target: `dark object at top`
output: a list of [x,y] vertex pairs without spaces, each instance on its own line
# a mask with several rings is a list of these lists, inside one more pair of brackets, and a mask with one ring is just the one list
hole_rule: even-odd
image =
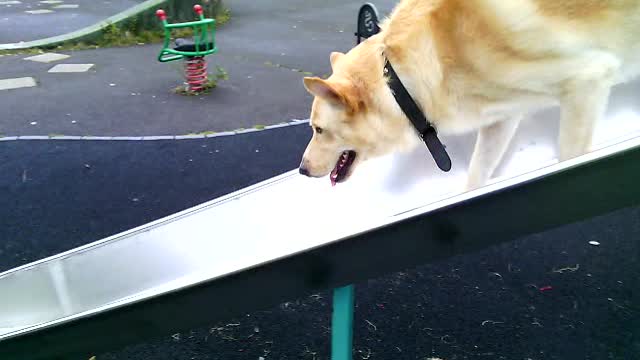
[[361,41],[361,38],[367,38],[376,34],[380,31],[379,24],[378,26],[379,18],[378,11],[374,5],[370,3],[365,3],[360,9],[358,14],[357,29],[356,35],[358,45]]
[[179,38],[175,40],[175,45],[174,50],[188,52],[202,51],[215,48],[212,42],[201,44],[200,43],[198,51],[196,48],[195,42],[191,40]]

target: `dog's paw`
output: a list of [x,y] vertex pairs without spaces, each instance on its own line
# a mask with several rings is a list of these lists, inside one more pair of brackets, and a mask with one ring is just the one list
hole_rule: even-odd
[[483,186],[484,186],[484,184],[470,181],[468,181],[465,186],[464,188],[464,192],[468,192],[479,188]]

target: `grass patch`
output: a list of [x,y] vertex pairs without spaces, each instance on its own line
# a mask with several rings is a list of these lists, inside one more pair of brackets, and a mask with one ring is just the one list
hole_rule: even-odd
[[264,65],[268,67],[277,68],[283,69],[302,74],[304,76],[313,76],[315,75],[311,72],[296,68],[292,67],[282,64],[278,63],[274,63],[270,61],[266,61],[265,60]]
[[228,73],[224,68],[220,66],[216,66],[216,70],[217,72],[215,76],[217,80],[228,80],[229,78]]
[[217,81],[214,79],[209,79],[207,83],[204,85],[202,90],[198,91],[193,91],[189,89],[187,85],[181,85],[177,87],[173,90],[176,94],[188,96],[195,96],[207,94],[211,93],[211,90],[217,87]]
[[217,132],[213,131],[207,130],[208,131],[192,132],[185,135],[196,135],[203,136],[212,135],[216,133]]
[[216,66],[216,74],[208,73],[208,81],[205,85],[203,89],[199,91],[191,91],[186,85],[182,85],[175,88],[174,91],[177,94],[188,96],[196,96],[200,95],[209,94],[211,90],[217,87],[218,81],[228,80],[228,74],[226,70],[220,66]]
[[0,50],[0,55],[4,56],[5,55],[14,55],[18,54],[31,55],[35,55],[40,54],[45,52],[41,49],[37,48],[29,48],[31,49],[11,50]]
[[231,19],[231,12],[229,8],[225,8],[215,17],[216,21],[216,26],[222,26],[229,22]]
[[[164,39],[164,31],[159,27],[156,29],[150,30],[141,28],[136,18],[117,24],[110,24],[102,30],[102,32],[92,40],[82,43],[69,44],[69,46],[74,46],[73,50],[95,47],[99,48],[110,47],[122,47],[155,43],[161,43]],[[189,34],[178,34],[176,30],[176,35],[171,39],[173,40],[177,37],[189,36]]]
[[73,41],[53,46],[38,47],[26,49],[10,50],[0,50],[0,55],[12,55],[16,54],[23,55],[34,55],[53,50],[60,51],[71,51],[95,49],[110,47],[124,47],[157,43],[162,43],[165,35],[160,31],[142,31],[138,34],[134,34],[128,31],[124,31],[118,26],[111,24],[102,31],[102,33],[93,40],[79,41]]

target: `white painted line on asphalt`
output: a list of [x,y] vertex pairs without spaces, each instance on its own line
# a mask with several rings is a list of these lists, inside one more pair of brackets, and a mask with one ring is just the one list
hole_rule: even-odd
[[107,141],[112,140],[112,137],[106,136],[84,136],[83,135],[82,140],[95,141]]
[[59,4],[63,2],[62,0],[42,0],[44,1],[40,1],[40,3],[45,4]]
[[208,135],[208,137],[218,137],[229,136],[236,135],[236,133],[232,131],[227,131],[223,132],[219,132],[212,134]]
[[37,86],[36,80],[32,77],[21,77],[23,78],[0,79],[0,90],[9,90],[29,87],[33,87]]
[[0,141],[33,140],[79,140],[92,141],[96,140],[103,141],[146,141],[169,140],[180,140],[199,139],[231,136],[276,129],[289,126],[293,126],[308,123],[308,120],[296,120],[296,122],[292,122],[267,126],[261,129],[251,129],[239,131],[230,131],[215,133],[203,134],[181,135],[141,136],[76,136],[54,135],[48,136],[36,135],[0,137]]
[[69,55],[53,53],[45,53],[43,54],[37,55],[25,58],[23,60],[36,61],[34,62],[48,63],[52,62],[66,59],[70,57]]
[[21,4],[21,1],[14,0],[12,1],[0,1],[0,5],[14,5]]
[[75,9],[79,7],[79,5],[75,4],[61,4],[63,5],[59,5],[52,7],[55,9]]
[[49,138],[49,136],[19,136],[18,139],[21,140],[48,140]]
[[293,125],[289,123],[282,123],[280,124],[270,125],[265,127],[265,129],[273,129],[285,127]]
[[141,136],[134,136],[130,137],[124,136],[121,136],[117,137],[111,137],[110,141],[111,140],[120,141],[130,141],[143,140],[143,137]]
[[53,135],[49,137],[49,139],[60,140],[83,140],[83,137],[81,136],[71,136],[57,135]]
[[200,134],[194,134],[190,135],[179,135],[175,136],[175,140],[196,139],[200,139],[205,138],[205,136],[204,134],[198,135]]
[[29,10],[25,11],[25,13],[37,15],[41,14],[45,14],[55,12],[52,10],[44,9],[41,9],[37,10]]
[[48,72],[51,73],[71,73],[86,72],[94,66],[94,64],[58,64],[51,68]]
[[143,135],[142,140],[174,140],[175,138],[175,136],[144,136]]
[[248,128],[250,129],[243,129],[235,131],[235,134],[244,134],[248,133],[257,132],[261,131],[263,129],[252,128]]

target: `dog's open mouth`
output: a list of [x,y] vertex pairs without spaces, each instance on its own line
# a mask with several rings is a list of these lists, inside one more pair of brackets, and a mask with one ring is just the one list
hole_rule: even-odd
[[338,183],[344,181],[348,177],[350,169],[356,157],[356,151],[344,151],[338,160],[335,167],[332,171],[330,175],[331,184],[334,186]]

